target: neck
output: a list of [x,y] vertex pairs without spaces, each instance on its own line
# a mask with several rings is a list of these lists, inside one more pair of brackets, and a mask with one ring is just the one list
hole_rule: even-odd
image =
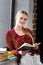
[[17,24],[14,28],[18,30],[22,30],[22,26],[18,25]]

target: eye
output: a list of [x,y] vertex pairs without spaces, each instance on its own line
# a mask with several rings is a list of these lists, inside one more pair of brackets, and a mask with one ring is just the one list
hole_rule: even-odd
[[23,19],[23,17],[20,17],[20,19]]

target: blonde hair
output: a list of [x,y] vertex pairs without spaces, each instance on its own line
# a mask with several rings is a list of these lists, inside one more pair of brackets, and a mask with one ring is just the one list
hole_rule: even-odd
[[32,44],[36,43],[35,42],[33,35],[32,36],[30,32],[28,32],[28,30],[23,27],[22,28],[23,32],[29,36],[30,36],[32,40]]
[[21,13],[22,13],[28,16],[28,14],[25,10],[21,10],[17,12],[16,16],[17,16]]

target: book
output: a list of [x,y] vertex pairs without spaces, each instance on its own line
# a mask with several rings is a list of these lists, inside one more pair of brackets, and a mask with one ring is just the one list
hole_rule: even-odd
[[0,48],[0,53],[4,53],[7,52],[7,48]]
[[21,45],[18,49],[19,50],[23,50],[21,51],[28,50],[34,49],[33,45],[29,44],[30,43],[25,43]]
[[[19,51],[22,50],[22,51],[29,50],[33,50],[35,46],[36,45],[32,45],[28,43],[25,43],[21,45],[18,49]],[[42,44],[40,43],[36,44],[38,45]]]

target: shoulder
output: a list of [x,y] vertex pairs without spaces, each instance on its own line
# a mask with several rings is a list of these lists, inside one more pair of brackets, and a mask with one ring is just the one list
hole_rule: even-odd
[[13,32],[13,29],[10,29],[6,31],[6,35],[8,35]]

